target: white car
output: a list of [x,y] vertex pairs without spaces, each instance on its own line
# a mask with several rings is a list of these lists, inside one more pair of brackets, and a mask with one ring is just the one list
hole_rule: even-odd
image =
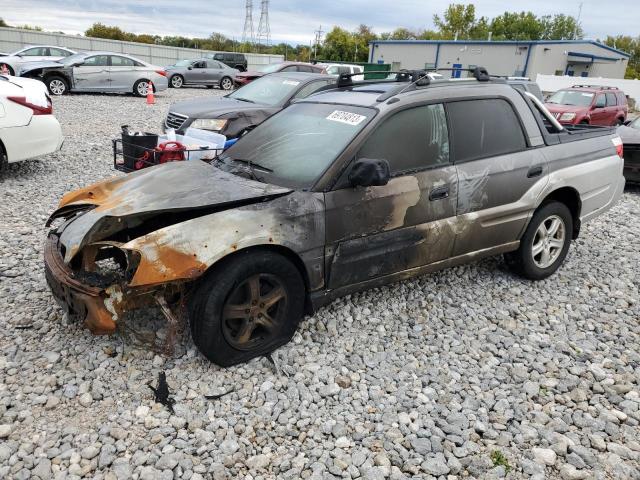
[[64,47],[43,45],[45,46],[32,46],[26,47],[9,54],[0,57],[0,72],[4,65],[10,75],[19,75],[22,65],[30,62],[41,61],[57,61],[72,55],[77,52]]
[[[328,75],[338,76],[341,74],[352,74],[363,73],[364,69],[362,66],[345,64],[321,64],[325,69]],[[364,75],[357,75],[351,78],[354,81],[364,81]]]
[[53,114],[51,100],[43,83],[36,80],[4,75],[0,75],[0,171],[9,163],[23,160],[55,152],[61,148],[63,140],[60,124]]

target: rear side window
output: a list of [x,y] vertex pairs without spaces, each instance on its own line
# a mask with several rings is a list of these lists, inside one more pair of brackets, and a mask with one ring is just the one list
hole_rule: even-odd
[[617,105],[617,101],[616,96],[614,93],[606,93],[607,106],[615,106]]
[[627,103],[625,94],[622,92],[616,92],[616,93],[618,100],[618,104],[622,105],[626,105]]
[[519,120],[512,107],[505,99],[484,99],[453,102],[446,105],[452,132],[452,154],[455,162],[463,162],[481,158],[497,156],[526,149],[526,141]]
[[85,59],[83,64],[80,65],[80,67],[89,66],[89,67],[102,66],[108,66],[108,56],[104,55],[99,55],[95,56],[89,57]]
[[215,54],[213,58],[216,60],[223,60],[224,57],[223,54]]
[[71,53],[65,50],[60,49],[51,47],[50,46],[49,51],[50,56],[66,57],[71,55]]
[[21,53],[22,56],[49,56],[48,50],[50,50],[46,47],[35,47],[26,50]]
[[406,172],[449,164],[449,145],[445,111],[442,104],[434,104],[407,109],[397,113],[385,120],[368,138],[358,153],[357,158],[383,159],[388,160],[392,174],[399,174]]
[[131,67],[135,66],[135,62],[131,59],[125,57],[115,56],[111,56],[111,65],[115,67],[121,67],[125,66],[127,67]]
[[309,66],[299,65],[298,67],[298,71],[301,72],[309,73],[313,73],[313,69]]

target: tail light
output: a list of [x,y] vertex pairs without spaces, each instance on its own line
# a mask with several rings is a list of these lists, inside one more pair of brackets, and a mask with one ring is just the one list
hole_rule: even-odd
[[167,75],[166,71],[162,70],[155,70],[155,74],[156,73],[164,77],[168,76]]
[[621,158],[623,158],[624,149],[623,148],[623,143],[620,137],[613,137],[612,142],[616,149],[616,154]]
[[47,106],[37,105],[32,103],[28,101],[26,97],[14,96],[8,96],[7,99],[13,102],[28,108],[32,110],[33,115],[48,115],[53,113],[52,102],[49,96],[47,94],[46,99]]

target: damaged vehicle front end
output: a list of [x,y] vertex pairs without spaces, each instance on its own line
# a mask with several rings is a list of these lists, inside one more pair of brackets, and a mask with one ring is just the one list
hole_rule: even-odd
[[[65,195],[46,225],[56,224],[49,233],[45,248],[45,275],[53,294],[70,315],[81,318],[93,334],[112,334],[124,320],[127,313],[135,309],[158,306],[164,314],[171,330],[175,328],[186,298],[195,282],[219,259],[244,248],[260,244],[285,245],[295,236],[287,235],[284,210],[290,221],[300,216],[313,216],[318,208],[299,199],[285,199],[292,191],[288,189],[261,183],[222,171],[202,162],[185,162],[160,169],[152,169],[92,185]],[[303,240],[296,245],[287,245],[304,251]],[[271,202],[276,199],[284,200],[276,206]],[[252,233],[246,230],[251,224]]]

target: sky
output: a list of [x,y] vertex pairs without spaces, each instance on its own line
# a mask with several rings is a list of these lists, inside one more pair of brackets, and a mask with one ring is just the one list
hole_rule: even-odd
[[[245,0],[54,0],[1,0],[0,16],[8,23],[14,25],[28,24],[41,26],[44,30],[59,31],[75,34],[82,33],[95,22],[118,26],[125,31],[163,35],[180,35],[188,37],[206,37],[214,30],[238,41],[242,38],[245,15]],[[391,31],[398,27],[414,29],[433,28],[433,15],[442,13],[453,0],[325,0],[321,1],[297,0],[271,0],[269,14],[272,40],[308,44],[321,25],[325,32],[335,25],[352,30],[362,23],[372,26],[375,32]],[[477,16],[494,17],[506,11],[530,10],[539,15],[562,13],[578,17],[580,3],[583,4],[581,19],[586,38],[595,39],[611,34],[640,35],[640,0],[618,0],[614,2],[601,0],[474,0]],[[254,0],[254,27],[257,31],[260,15],[260,0]],[[459,4],[466,0],[454,0]]]

